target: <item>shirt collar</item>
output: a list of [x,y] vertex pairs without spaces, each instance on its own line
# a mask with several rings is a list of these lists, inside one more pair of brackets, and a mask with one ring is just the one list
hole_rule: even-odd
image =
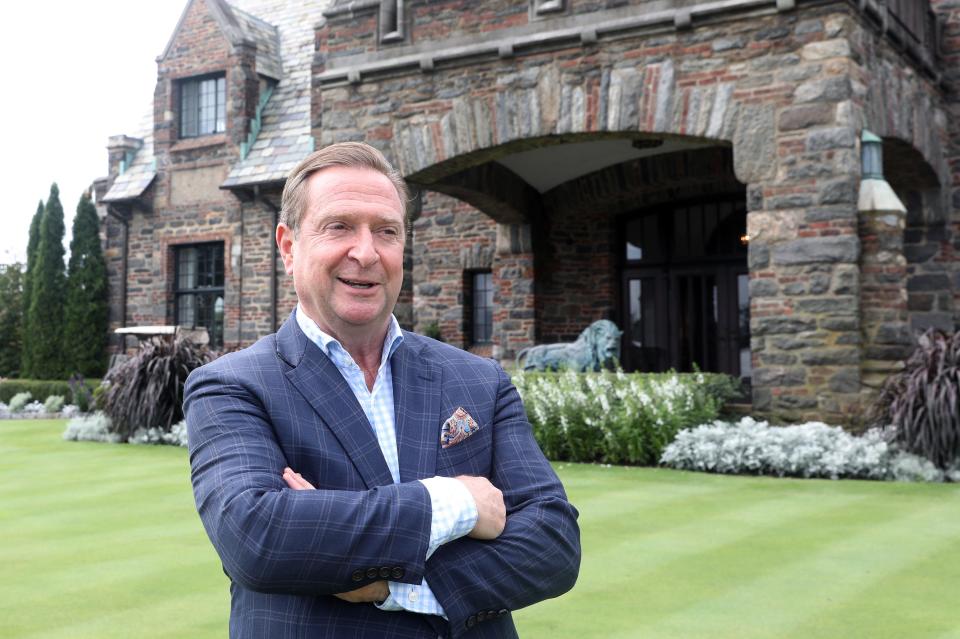
[[[317,324],[307,315],[299,303],[296,310],[296,319],[299,326],[306,336],[315,344],[339,367],[353,360],[337,339],[321,330]],[[393,354],[403,341],[403,334],[396,317],[391,314],[387,332],[385,336],[381,355],[380,368]]]

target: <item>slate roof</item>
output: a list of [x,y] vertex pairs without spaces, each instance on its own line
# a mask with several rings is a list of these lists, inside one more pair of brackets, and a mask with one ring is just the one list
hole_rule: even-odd
[[231,7],[232,12],[245,39],[255,42],[257,46],[256,63],[257,73],[278,80],[282,78],[282,63],[279,31],[276,26],[268,23],[257,17],[235,7]]
[[141,121],[138,127],[138,132],[133,136],[142,140],[143,144],[134,157],[130,165],[125,172],[117,177],[109,190],[101,200],[105,202],[117,202],[135,199],[143,194],[152,182],[156,175],[153,152],[153,107],[151,103],[147,114]]
[[[257,68],[259,73],[279,81],[263,110],[260,131],[247,156],[233,165],[223,186],[235,187],[284,181],[291,170],[314,149],[310,123],[310,97],[311,67],[314,50],[314,27],[323,20],[322,11],[331,4],[331,0],[236,0],[228,5],[221,0],[215,5],[218,19],[232,41],[243,38],[257,42]],[[156,176],[153,152],[153,115],[152,106],[134,137],[143,139],[143,145],[125,172],[117,178],[102,201],[113,202],[135,199],[143,194]]]
[[291,170],[314,149],[310,123],[311,98],[310,93],[312,59],[314,52],[314,27],[323,20],[322,11],[330,5],[330,0],[301,0],[297,2],[286,0],[234,0],[233,7],[239,9],[235,15],[249,14],[276,26],[279,34],[282,63],[282,76],[262,114],[261,129],[246,158],[236,163],[232,168],[223,186],[232,187],[284,181]]

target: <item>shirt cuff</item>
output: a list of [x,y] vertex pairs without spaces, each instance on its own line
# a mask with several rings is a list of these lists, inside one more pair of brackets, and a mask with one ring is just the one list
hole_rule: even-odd
[[388,582],[390,594],[386,600],[380,603],[375,603],[376,608],[386,611],[406,611],[419,614],[428,614],[440,616],[447,619],[444,609],[424,579],[420,585],[396,582]]
[[476,503],[469,491],[463,483],[453,478],[437,476],[419,480],[427,489],[431,500],[432,514],[430,538],[426,558],[428,559],[439,546],[466,535],[475,527],[478,516]]

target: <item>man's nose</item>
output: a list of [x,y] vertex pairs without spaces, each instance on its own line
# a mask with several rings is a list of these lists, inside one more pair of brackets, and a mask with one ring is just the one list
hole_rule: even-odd
[[358,230],[355,236],[353,245],[348,254],[349,257],[357,261],[361,267],[365,268],[375,263],[380,259],[376,248],[372,231],[369,228],[361,226]]

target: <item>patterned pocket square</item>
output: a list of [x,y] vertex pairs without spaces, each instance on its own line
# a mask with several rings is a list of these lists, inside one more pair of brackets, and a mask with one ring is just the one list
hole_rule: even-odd
[[464,408],[458,407],[451,416],[444,423],[442,427],[440,439],[442,448],[448,448],[461,442],[478,430],[479,426]]

